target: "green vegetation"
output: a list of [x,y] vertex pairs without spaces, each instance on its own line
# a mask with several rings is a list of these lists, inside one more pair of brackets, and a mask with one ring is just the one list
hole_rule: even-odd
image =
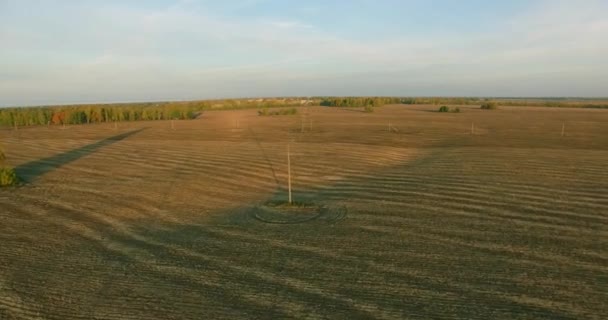
[[375,107],[382,106],[388,104],[398,104],[402,103],[402,98],[378,97],[351,97],[335,98],[325,97],[320,101],[319,105],[323,106],[334,107],[368,107],[366,106]]
[[277,208],[287,208],[291,207],[298,208],[318,208],[319,206],[320,205],[310,202],[293,201],[290,203],[287,201],[272,200],[267,202],[264,205],[268,207]]
[[608,109],[608,104],[587,104],[580,107],[584,108],[601,109]]
[[488,110],[496,110],[498,108],[496,103],[494,102],[486,102],[482,104],[481,105],[481,109]]
[[314,106],[343,107],[363,107],[365,112],[372,112],[373,108],[389,104],[446,105],[482,105],[483,109],[496,109],[496,105],[507,106],[531,106],[554,107],[589,108],[608,109],[608,104],[607,100],[552,98],[524,99],[512,98],[491,98],[483,99],[471,97],[315,97],[311,98],[294,97],[290,98],[268,98],[165,102],[110,104],[98,104],[9,108],[0,108],[0,126],[9,127],[33,126],[38,125],[60,125],[106,123],[111,122],[186,119],[194,119],[201,115],[202,111],[212,110],[253,109],[283,107]]
[[275,111],[270,111],[269,108],[264,108],[258,111],[258,115],[263,116],[268,116],[289,115],[296,115],[299,111],[295,108],[281,109],[273,110]]
[[0,187],[14,186],[14,185],[18,184],[19,180],[14,169],[1,167],[0,170]]
[[134,103],[126,104],[107,104],[42,107],[0,108],[0,126],[11,126],[60,125],[101,123],[131,121],[170,120],[176,119],[183,120],[197,118],[204,110],[261,108],[311,105],[315,101],[303,98],[291,98],[287,99],[278,98],[266,99],[218,100],[180,102]]
[[104,105],[95,105],[52,107],[22,108],[0,109],[0,125],[11,126],[56,125],[101,123],[106,122],[148,120],[191,119],[196,117],[200,111],[202,106],[194,104],[178,103],[180,104],[150,104]]
[[608,109],[608,104],[606,99],[601,100],[599,99],[569,99],[565,98],[561,99],[555,98],[540,98],[538,99],[492,99],[492,101],[502,106],[533,106],[540,107],[563,108],[587,108]]
[[364,108],[364,112],[369,113],[373,113],[374,111],[374,107],[370,105],[366,105]]
[[410,98],[401,98],[400,104],[433,105],[478,105],[490,102],[502,106],[530,106],[549,107],[572,108],[589,108],[608,109],[608,99],[595,99],[573,98],[488,98],[466,97],[412,97]]
[[438,111],[438,112],[445,113],[449,112],[454,113],[460,113],[461,110],[458,107],[454,108],[453,109],[447,106],[441,106]]
[[480,98],[470,97],[472,98],[462,97],[420,97],[416,98],[401,98],[400,104],[415,105],[472,105],[479,104]]
[[19,180],[14,169],[7,167],[5,161],[6,161],[6,157],[1,148],[0,151],[0,187],[11,186],[18,184]]

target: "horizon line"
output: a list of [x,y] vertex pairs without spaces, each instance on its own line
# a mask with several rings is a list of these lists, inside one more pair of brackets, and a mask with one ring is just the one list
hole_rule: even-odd
[[425,98],[482,99],[495,99],[534,100],[608,100],[608,96],[604,97],[598,96],[474,96],[422,95],[418,96],[414,95],[406,95],[402,96],[398,95],[337,95],[333,96],[329,95],[318,95],[304,96],[295,95],[291,96],[260,96],[238,97],[209,98],[193,99],[178,99],[156,100],[121,100],[111,101],[79,102],[54,103],[31,105],[0,105],[0,108],[31,108],[71,106],[96,105],[136,104],[155,103],[174,103],[234,100],[261,99],[288,99],[305,98],[309,99],[330,98]]

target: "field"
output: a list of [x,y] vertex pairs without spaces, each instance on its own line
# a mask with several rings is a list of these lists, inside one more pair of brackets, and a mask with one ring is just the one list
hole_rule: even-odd
[[[460,106],[461,113],[437,113],[438,106],[394,104],[366,113],[359,109],[317,107],[299,108],[299,115],[259,117],[256,110],[210,111],[193,120],[93,124],[66,127],[52,126],[0,130],[0,138],[10,162],[27,182],[19,187],[0,189],[0,319],[305,319],[406,319],[603,319],[608,312],[608,110],[528,107],[502,107],[498,110],[480,110],[478,106]],[[287,199],[287,146],[289,142],[294,200],[322,207],[311,214],[268,209],[267,202]]]

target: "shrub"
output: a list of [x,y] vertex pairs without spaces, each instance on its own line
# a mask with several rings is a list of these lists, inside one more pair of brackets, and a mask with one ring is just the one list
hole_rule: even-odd
[[452,112],[455,113],[460,113],[461,112],[460,108],[456,107],[458,108],[453,109]]
[[267,107],[264,108],[260,110],[258,110],[258,115],[262,116],[266,116],[269,115],[269,111]]
[[492,102],[486,102],[481,105],[481,109],[488,110],[496,110],[497,108],[497,107],[496,103]]
[[1,167],[3,168],[0,168],[0,187],[11,186],[18,184],[19,180],[14,170],[15,169]]
[[366,105],[364,108],[364,112],[369,113],[375,112],[374,111],[374,110],[373,106],[369,105]]
[[585,104],[587,105],[583,105],[582,108],[587,108],[604,109],[608,109],[608,104]]
[[258,111],[258,115],[261,116],[267,116],[286,115],[295,115],[299,112],[296,108],[282,109],[275,111],[271,111],[266,107]]
[[441,106],[438,111],[439,112],[448,112],[450,111],[449,107],[445,106]]
[[16,185],[19,181],[19,180],[14,170],[15,169],[5,167],[5,163],[6,157],[1,148],[0,151],[0,187]]
[[295,108],[291,108],[287,109],[282,109],[280,114],[283,115],[296,115],[298,112],[299,111]]

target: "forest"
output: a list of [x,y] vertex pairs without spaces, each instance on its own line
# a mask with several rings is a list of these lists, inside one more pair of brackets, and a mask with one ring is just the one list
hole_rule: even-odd
[[0,108],[0,126],[13,127],[43,125],[61,125],[135,121],[166,120],[183,120],[197,118],[203,111],[210,110],[286,107],[311,106],[344,107],[378,107],[389,104],[422,105],[478,105],[490,101],[502,106],[533,106],[556,107],[608,108],[608,102],[600,100],[532,99],[455,97],[291,97],[289,98],[268,98],[213,100],[166,102],[127,103],[111,104],[91,104],[56,106],[22,107]]
[[219,100],[172,102],[129,103],[119,104],[94,104],[59,106],[27,107],[0,108],[0,126],[20,126],[53,125],[83,124],[130,121],[169,120],[183,120],[197,118],[204,110],[225,109],[231,109],[290,106],[309,104],[310,100],[290,98],[291,99],[263,99]]

